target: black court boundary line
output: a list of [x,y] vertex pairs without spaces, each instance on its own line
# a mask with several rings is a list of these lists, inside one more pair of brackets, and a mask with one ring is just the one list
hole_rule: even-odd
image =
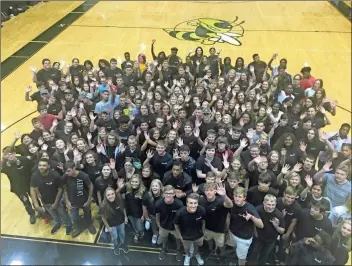
[[[23,49],[29,48],[29,45],[37,43],[38,45],[38,39],[42,34],[53,32],[57,30],[55,26],[58,24],[63,24],[63,23],[67,17],[71,14],[77,14],[77,16],[71,23],[67,24],[66,24],[54,35],[46,42],[42,42],[39,44],[42,44],[36,51],[26,58],[22,58],[25,59],[21,62],[20,62],[13,67],[6,75],[2,76],[2,72],[1,75],[1,81],[3,80],[11,74],[19,67],[27,61],[50,42],[53,40],[72,24],[74,22],[89,10],[96,4],[100,1],[94,0],[89,0],[84,2],[76,8],[67,14],[62,18],[56,22],[51,26],[30,41],[25,45],[19,49],[1,63],[1,68],[3,68],[5,64],[9,62],[12,58],[16,58],[16,54],[20,54]],[[79,13],[75,13],[75,10],[79,10],[83,8],[85,6],[87,7],[86,8],[85,12]]]
[[[137,26],[127,26],[107,25],[86,25],[76,24],[70,26],[75,27],[79,27],[98,28],[113,28],[132,29],[149,29],[162,30],[165,28],[163,27],[157,27]],[[343,31],[317,31],[311,30],[313,31],[293,30],[278,30],[280,29],[274,30],[263,30],[249,29],[245,29],[245,31],[252,32],[279,32],[298,33],[332,33],[347,34],[351,34],[351,32]],[[186,30],[188,29],[184,29],[180,28],[179,30]]]
[[347,5],[343,0],[337,2],[339,3],[335,4],[334,1],[329,0],[326,2],[329,2],[332,6],[338,10],[340,14],[341,14],[350,22],[352,22],[351,18],[345,13],[344,12],[343,10],[347,10],[349,9],[351,10],[352,8]]

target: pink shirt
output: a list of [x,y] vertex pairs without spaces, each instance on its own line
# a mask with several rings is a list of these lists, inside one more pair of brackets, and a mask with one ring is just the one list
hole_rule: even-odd
[[39,116],[38,118],[39,120],[43,125],[45,129],[50,130],[50,129],[52,126],[53,121],[56,119],[56,116],[51,114],[47,114],[46,116]]

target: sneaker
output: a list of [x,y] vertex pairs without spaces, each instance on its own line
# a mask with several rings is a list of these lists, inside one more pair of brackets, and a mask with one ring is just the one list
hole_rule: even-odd
[[189,266],[190,264],[190,258],[191,260],[190,256],[186,255],[184,261],[184,266]]
[[58,232],[61,227],[62,224],[58,224],[54,225],[51,231],[52,236],[53,235]]
[[195,255],[195,257],[198,263],[198,265],[204,265],[204,261],[200,255],[199,253]]
[[152,238],[152,244],[156,244],[157,242],[158,236],[157,235],[153,235]]
[[159,254],[159,260],[164,260],[166,256],[166,250],[165,249],[161,249],[160,253]]
[[181,261],[183,256],[183,254],[181,250],[177,250],[176,253],[177,251],[176,256],[176,261]]
[[137,235],[135,235],[133,240],[134,240],[135,243],[138,243],[138,239],[139,240]]
[[34,214],[32,215],[30,215],[30,222],[31,224],[35,224],[36,222],[36,218]]
[[72,238],[74,238],[80,235],[81,234],[81,230],[77,229],[73,229],[72,234]]
[[123,244],[119,247],[121,248],[123,252],[127,254],[129,252],[129,248],[127,244],[123,243],[125,244]]
[[66,235],[70,235],[72,231],[72,226],[68,226],[67,228],[66,226]]
[[89,232],[94,235],[95,233],[96,235],[96,229],[91,223],[88,227]]
[[118,245],[114,245],[114,251],[113,251],[115,255],[120,255],[120,249]]

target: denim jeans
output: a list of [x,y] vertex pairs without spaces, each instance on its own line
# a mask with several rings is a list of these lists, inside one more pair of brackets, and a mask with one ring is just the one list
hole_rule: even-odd
[[73,207],[70,210],[70,216],[73,224],[77,224],[76,223],[79,217],[79,209],[82,208],[84,213],[84,219],[86,223],[87,226],[91,225],[92,223],[91,209],[90,205],[86,207],[71,206]]
[[248,264],[249,265],[265,265],[268,261],[269,257],[275,248],[276,240],[267,243],[262,241],[255,237],[249,251]]
[[125,225],[124,223],[120,224],[121,225],[111,227],[112,229],[111,235],[111,239],[112,243],[116,246],[117,245],[121,245],[125,243]]
[[134,230],[137,235],[142,234],[144,231],[144,225],[141,220],[142,219],[131,216],[128,216],[128,218],[130,221]]
[[60,201],[56,209],[51,209],[49,208],[53,205],[51,204],[43,204],[44,207],[47,211],[53,218],[55,225],[57,225],[62,224],[62,220],[66,226],[67,227],[71,227],[72,225],[70,217],[67,212],[65,207],[61,201]]

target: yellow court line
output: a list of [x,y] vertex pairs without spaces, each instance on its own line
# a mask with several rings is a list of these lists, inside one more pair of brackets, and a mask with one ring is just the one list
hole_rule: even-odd
[[47,41],[29,41],[29,43],[50,43]]
[[11,59],[11,57],[14,58],[29,58],[29,56],[10,56]]
[[[95,244],[89,245],[78,243],[69,243],[63,242],[53,241],[38,239],[29,239],[21,237],[21,238],[6,236],[1,236],[2,238],[7,239],[22,240],[31,242],[48,243],[63,244],[67,245],[80,246],[86,247],[108,249],[112,249],[109,247]],[[135,252],[149,253],[154,254],[158,254],[160,253],[156,251],[146,250],[142,250],[133,248],[128,250]],[[168,253],[166,254],[172,255],[176,255],[176,253]],[[136,247],[138,246],[133,246],[129,245],[129,247]]]

